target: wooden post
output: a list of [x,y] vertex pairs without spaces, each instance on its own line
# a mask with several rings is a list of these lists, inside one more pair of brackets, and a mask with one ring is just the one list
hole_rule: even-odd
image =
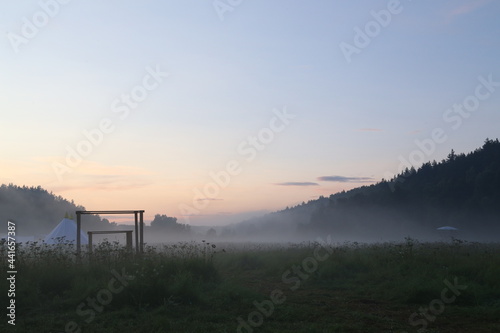
[[144,228],[143,215],[143,211],[140,211],[140,252],[143,253],[144,249],[144,240],[143,236]]
[[129,251],[132,251],[132,231],[127,231],[126,234],[126,246]]
[[81,240],[80,236],[81,232],[81,213],[78,211],[76,212],[77,216],[77,231],[76,240],[77,254],[79,255],[81,251],[81,247],[80,249],[81,244]]
[[135,220],[135,234],[136,252],[138,255],[139,251],[139,235],[138,218],[138,211],[134,212]]
[[89,253],[92,253],[93,248],[92,241],[92,232],[89,231],[88,234],[88,239]]

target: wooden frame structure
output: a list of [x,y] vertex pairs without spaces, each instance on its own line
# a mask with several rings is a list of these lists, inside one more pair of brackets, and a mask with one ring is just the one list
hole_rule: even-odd
[[89,253],[92,253],[93,249],[92,239],[94,234],[111,234],[126,233],[126,248],[130,251],[132,251],[132,234],[133,230],[116,230],[112,231],[87,231],[88,237]]
[[[135,233],[136,253],[143,253],[144,247],[144,239],[143,235],[144,227],[144,223],[143,218],[144,210],[111,210],[109,211],[76,211],[77,219],[77,236],[76,241],[77,253],[80,254],[81,250],[81,215],[99,215],[97,214],[107,215],[120,214],[118,215],[129,214],[134,214],[135,220]],[[128,234],[127,237],[128,240]]]

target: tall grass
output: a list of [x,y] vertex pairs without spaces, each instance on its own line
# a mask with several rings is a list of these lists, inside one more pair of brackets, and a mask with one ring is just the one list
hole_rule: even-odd
[[311,282],[334,288],[339,288],[355,290],[361,295],[368,295],[374,298],[394,301],[410,304],[424,304],[437,297],[445,286],[444,280],[452,282],[457,278],[460,283],[466,284],[467,288],[457,300],[457,304],[468,305],[489,305],[500,301],[500,244],[492,244],[470,243],[455,239],[452,243],[421,243],[408,237],[404,243],[369,244],[365,245],[353,244],[346,244],[332,248],[333,252],[329,259],[320,265]]
[[[160,332],[177,331],[183,326],[183,332],[221,331],[234,331],[235,318],[255,310],[252,302],[265,299],[273,288],[287,289],[281,278],[283,273],[314,254],[317,243],[285,244],[221,244],[187,242],[146,247],[143,254],[137,255],[117,243],[104,242],[95,247],[92,254],[76,255],[73,244],[50,245],[33,242],[17,246],[17,279],[16,306],[21,319],[20,328],[28,331],[34,327],[62,327],[70,320],[79,319],[75,312],[77,306],[106,287],[113,276],[112,271],[124,272],[133,278],[123,290],[115,295],[112,302],[87,326],[88,332],[121,332],[128,325],[135,327],[134,332]],[[375,300],[414,309],[440,296],[445,279],[452,282],[455,278],[467,287],[452,306],[468,308],[472,317],[476,308],[489,309],[491,317],[500,316],[500,244],[471,243],[456,240],[450,243],[421,243],[407,237],[406,242],[371,244],[346,243],[329,245],[330,255],[326,260],[318,263],[317,269],[301,284],[300,289],[345,294],[353,300]],[[316,309],[314,300],[301,300],[299,309],[287,304],[273,317],[266,329],[270,331],[300,318],[314,317]],[[3,242],[0,247],[0,269],[7,271],[7,248]],[[138,319],[150,321],[144,326],[134,326]],[[8,289],[5,278],[0,284],[3,291]],[[290,324],[290,332],[297,327]],[[320,317],[326,323],[331,319]],[[361,327],[357,321],[353,326]]]
[[[147,246],[144,254],[138,255],[126,249],[118,243],[103,242],[94,248],[92,255],[84,254],[77,256],[72,243],[62,243],[55,245],[49,245],[42,242],[30,242],[23,245],[18,244],[16,251],[17,284],[19,288],[16,296],[19,311],[32,311],[44,306],[56,306],[76,305],[87,297],[106,287],[112,277],[111,271],[124,271],[134,278],[124,290],[110,306],[115,308],[129,306],[137,308],[146,308],[160,305],[174,298],[177,303],[191,303],[201,301],[200,293],[208,288],[212,288],[218,281],[218,274],[213,264],[214,247],[203,244],[184,243],[158,248]],[[7,272],[6,247],[2,243],[0,255],[2,259],[1,268]],[[3,279],[2,290],[8,287]]]

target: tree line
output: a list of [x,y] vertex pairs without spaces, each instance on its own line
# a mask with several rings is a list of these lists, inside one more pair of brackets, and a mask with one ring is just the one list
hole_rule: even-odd
[[[49,233],[63,217],[68,217],[75,218],[75,211],[80,210],[85,210],[84,206],[76,204],[73,200],[69,201],[61,196],[56,195],[39,186],[20,186],[12,184],[2,184],[0,187],[0,220],[7,222],[8,220],[16,222],[18,236],[33,236],[38,237]],[[189,234],[191,231],[189,225],[181,224],[177,222],[177,218],[164,215],[156,214],[151,224],[147,228],[158,233]],[[86,230],[112,230],[121,227],[116,223],[108,220],[97,215],[85,215],[82,227]]]

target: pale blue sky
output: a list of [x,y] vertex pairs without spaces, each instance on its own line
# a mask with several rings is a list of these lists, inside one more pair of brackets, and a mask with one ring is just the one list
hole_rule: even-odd
[[[447,136],[425,160],[443,159],[453,147],[457,152],[467,152],[480,146],[486,137],[497,138],[500,119],[500,87],[479,105],[478,109],[455,130],[443,118],[444,111],[474,94],[479,75],[500,82],[500,20],[500,3],[492,0],[400,1],[399,12],[348,64],[339,45],[343,42],[354,45],[355,27],[363,29],[373,18],[371,11],[385,10],[392,1],[262,1],[243,1],[220,19],[211,1],[72,1],[59,7],[39,31],[15,52],[9,37],[23,35],[24,18],[33,23],[33,16],[43,20],[41,4],[53,4],[55,0],[40,1],[3,1],[0,22],[5,35],[0,41],[0,96],[2,153],[0,182],[43,186],[90,209],[142,208],[151,216],[158,213],[181,217],[180,204],[193,205],[194,191],[210,182],[209,172],[222,170],[233,159],[241,163],[242,173],[231,177],[231,184],[219,190],[217,197],[190,219],[191,223],[221,223],[238,219],[240,213],[261,210],[274,210],[364,184],[317,181],[321,176],[371,177],[375,181],[398,170],[400,154],[407,159],[417,148],[415,141],[430,139],[433,128],[442,128]],[[109,118],[115,126],[79,165],[59,180],[52,169],[55,162],[64,162],[67,146],[74,147],[85,138],[81,131],[94,129],[103,118]],[[273,110],[286,108],[296,118],[248,163],[237,151],[238,145],[268,126],[274,115]],[[157,67],[170,74],[124,120],[112,111],[112,102],[141,84],[148,68]],[[289,186],[275,185],[290,182],[314,182],[318,186]]]

